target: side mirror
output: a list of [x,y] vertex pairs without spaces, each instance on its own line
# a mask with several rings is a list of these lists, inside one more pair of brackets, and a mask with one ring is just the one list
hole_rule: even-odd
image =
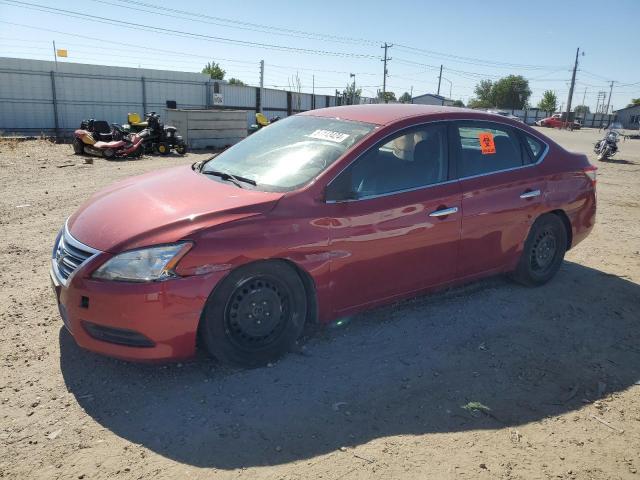
[[333,186],[336,184],[330,184],[325,188],[323,198],[324,202],[327,203],[339,202],[353,200],[357,200],[359,197],[359,193],[355,191],[346,189],[340,189],[339,186]]

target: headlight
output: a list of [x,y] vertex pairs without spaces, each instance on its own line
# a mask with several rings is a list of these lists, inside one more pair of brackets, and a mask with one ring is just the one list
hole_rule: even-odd
[[174,269],[178,262],[192,247],[192,243],[179,243],[174,244],[128,251],[117,255],[106,262],[93,273],[92,277],[97,279],[136,282],[148,282],[165,280],[176,276]]

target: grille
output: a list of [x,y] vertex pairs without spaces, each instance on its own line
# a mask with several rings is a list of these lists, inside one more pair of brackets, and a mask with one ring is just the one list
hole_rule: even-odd
[[53,262],[54,270],[57,276],[64,284],[78,267],[98,252],[90,247],[84,245],[73,238],[66,227],[60,235],[56,246],[53,253]]

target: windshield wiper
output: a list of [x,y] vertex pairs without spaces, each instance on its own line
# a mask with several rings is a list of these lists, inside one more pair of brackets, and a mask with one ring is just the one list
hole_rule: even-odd
[[231,174],[227,172],[218,171],[214,170],[210,170],[204,171],[204,170],[200,173],[208,175],[216,176],[224,180],[229,181],[234,184],[240,188],[243,188],[240,182],[246,183],[251,185],[256,186],[257,184],[255,180]]
[[215,154],[208,158],[209,159],[201,160],[196,162],[191,165],[193,171],[202,172],[202,170],[207,163],[215,158],[220,153],[215,153]]

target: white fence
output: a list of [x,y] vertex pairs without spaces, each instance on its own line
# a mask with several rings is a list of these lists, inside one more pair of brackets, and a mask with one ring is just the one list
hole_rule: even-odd
[[163,111],[168,101],[175,101],[178,108],[208,109],[213,108],[243,110],[247,111],[247,126],[255,122],[255,114],[260,108],[267,117],[278,116],[283,117],[301,111],[335,105],[335,96],[317,95],[245,86],[230,85],[225,82],[212,80],[205,75],[197,73],[91,65],[61,62],[56,67],[55,62],[12,58],[0,58],[0,132],[7,134],[36,135],[40,134],[62,136],[68,135],[79,126],[82,119],[95,118],[114,123],[125,123],[128,112]]
[[[169,101],[174,101],[179,109],[209,109],[213,108],[243,110],[247,112],[247,126],[255,122],[255,114],[260,108],[267,117],[279,116],[284,117],[302,111],[350,103],[348,98],[235,85],[213,80],[202,74],[185,72],[117,67],[60,62],[56,67],[55,62],[13,58],[0,58],[0,131],[6,134],[67,136],[78,127],[83,119],[95,118],[114,123],[125,123],[128,112],[163,111]],[[584,126],[598,128],[609,124],[613,116],[602,114],[589,114],[584,118],[578,116]],[[536,110],[511,110],[514,114],[530,125],[552,113]],[[358,98],[358,103],[374,103],[376,99]]]

